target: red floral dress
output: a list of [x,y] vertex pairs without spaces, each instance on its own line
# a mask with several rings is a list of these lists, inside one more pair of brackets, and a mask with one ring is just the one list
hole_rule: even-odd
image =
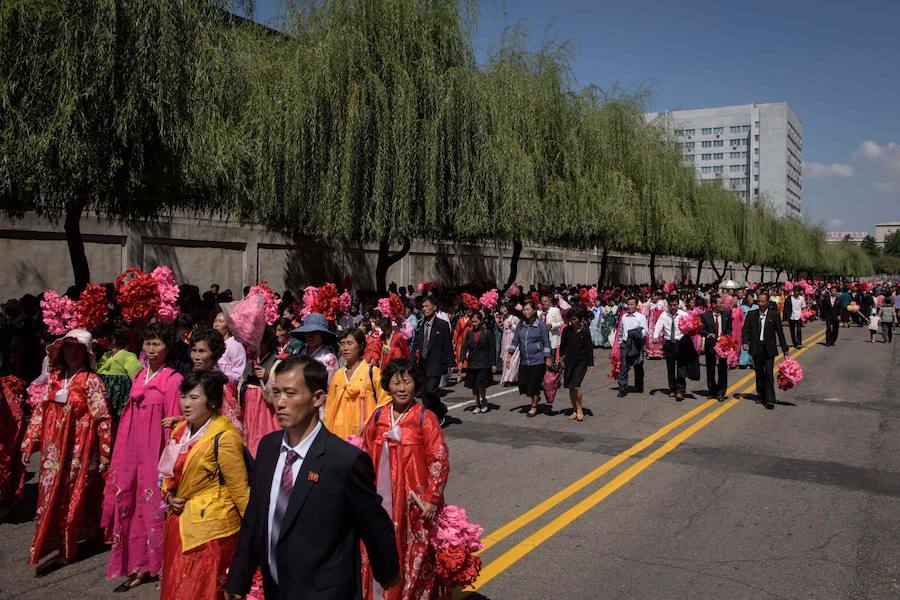
[[[401,585],[384,591],[383,600],[433,600],[450,598],[452,590],[443,587],[436,577],[434,551],[429,542],[429,536],[434,523],[423,520],[420,508],[409,500],[409,491],[414,492],[422,501],[441,506],[449,471],[448,450],[437,417],[419,404],[415,404],[398,421],[400,442],[391,435],[391,405],[386,406],[370,418],[363,434],[363,448],[372,458],[382,498],[391,497],[390,507],[386,507],[393,520],[400,559]],[[363,583],[364,599],[371,600],[375,595],[373,576],[364,553],[363,566]],[[382,483],[389,481],[390,493],[382,489]],[[388,457],[383,456],[385,441],[388,447]],[[389,466],[389,474],[379,470]],[[390,461],[385,465],[380,465],[381,460]]]
[[59,550],[61,558],[67,561],[75,556],[79,539],[100,539],[99,524],[103,494],[103,480],[99,470],[99,460],[101,456],[109,458],[111,453],[110,419],[101,378],[94,372],[81,372],[74,376],[68,387],[68,397],[65,403],[54,402],[55,395],[63,386],[61,374],[55,372],[50,375],[47,399],[36,406],[22,444],[22,453],[29,456],[35,447],[41,447],[37,508],[35,522],[35,533],[28,564],[35,564],[55,550]]
[[9,375],[0,378],[0,501],[7,501],[22,495],[22,489],[20,482],[24,469],[21,460],[19,450],[24,431],[23,407],[24,403],[25,382],[16,376]]

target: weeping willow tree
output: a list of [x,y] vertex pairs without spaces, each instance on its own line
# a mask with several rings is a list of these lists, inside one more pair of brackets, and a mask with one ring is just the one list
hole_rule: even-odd
[[[697,188],[697,211],[696,215],[698,251],[690,255],[698,260],[696,281],[700,281],[703,265],[708,261],[716,276],[716,284],[724,279],[730,262],[739,261],[744,255],[740,241],[743,232],[745,215],[744,204],[734,192],[724,189],[720,181],[715,180],[701,183]],[[721,272],[717,266],[715,260],[724,260]]]
[[240,104],[233,85],[235,51],[230,33],[247,25],[228,10],[250,10],[246,3],[223,0],[183,0],[174,11],[168,3],[151,0],[57,0],[10,0],[0,3],[0,206],[10,216],[32,211],[56,221],[62,217],[76,286],[83,287],[91,277],[80,229],[80,218],[89,211],[113,220],[152,219],[168,209],[217,210],[218,190],[233,188],[233,165],[219,149],[241,143],[227,124]]
[[[320,238],[379,243],[376,285],[383,291],[388,267],[407,253],[412,239],[449,240],[459,238],[460,223],[483,229],[489,216],[482,198],[485,165],[480,153],[485,143],[472,47],[457,2],[409,0],[328,0],[295,3],[286,21],[286,38],[272,42],[274,52],[263,52],[245,68],[252,78],[249,106],[261,106],[258,112],[249,111],[241,125],[245,136],[256,144],[248,169],[257,182],[243,198],[235,198],[234,211],[241,220],[259,222],[273,229]],[[390,245],[401,243],[402,251],[390,253]]]

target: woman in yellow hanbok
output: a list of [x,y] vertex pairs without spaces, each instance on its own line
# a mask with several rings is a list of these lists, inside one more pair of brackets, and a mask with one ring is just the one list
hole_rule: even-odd
[[379,384],[381,376],[380,369],[362,360],[366,345],[365,335],[357,329],[349,329],[340,336],[339,345],[341,354],[347,366],[339,369],[331,380],[324,412],[324,424],[328,430],[345,440],[354,435],[360,435],[370,417],[377,407],[390,403],[391,397]]

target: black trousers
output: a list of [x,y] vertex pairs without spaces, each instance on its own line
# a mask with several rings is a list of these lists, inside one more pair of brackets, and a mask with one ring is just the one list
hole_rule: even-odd
[[439,420],[443,419],[446,415],[448,411],[447,407],[440,398],[440,381],[441,377],[425,377],[422,386],[422,400],[426,409],[430,410],[436,415]]
[[642,393],[644,384],[644,369],[642,357],[635,357],[629,361],[623,354],[618,381],[618,387],[620,391],[627,392],[629,376],[629,370],[633,368],[634,372],[634,387],[636,392]]
[[838,336],[840,323],[838,319],[830,319],[826,321],[826,334],[825,338],[826,344],[833,345],[836,343]]
[[705,357],[706,363],[707,385],[710,396],[727,393],[728,385],[728,362],[726,358],[720,358],[713,352],[705,351]]
[[774,404],[776,400],[775,396],[774,367],[774,358],[769,358],[761,354],[753,357],[757,394],[760,401],[765,404]]
[[802,320],[789,320],[789,325],[791,338],[793,346],[797,346],[802,345]]
[[686,390],[686,379],[683,373],[683,370],[678,368],[678,361],[679,347],[677,342],[666,341],[664,344],[664,350],[667,369],[668,383],[670,392],[683,394]]
[[892,322],[890,323],[883,323],[881,324],[883,336],[885,339],[886,343],[892,343],[892,336],[894,323]]

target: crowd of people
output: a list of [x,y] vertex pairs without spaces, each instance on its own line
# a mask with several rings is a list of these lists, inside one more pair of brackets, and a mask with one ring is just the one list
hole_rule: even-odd
[[527,418],[537,417],[563,387],[569,391],[571,421],[585,420],[583,383],[596,369],[598,348],[606,350],[619,397],[644,392],[644,361],[665,360],[669,395],[680,402],[686,395],[686,380],[700,380],[700,357],[705,359],[708,397],[725,401],[730,368],[754,368],[760,404],[775,407],[774,361],[779,351],[790,353],[781,323],[788,323],[790,347],[802,348],[805,323],[817,318],[826,322],[826,346],[837,344],[841,326],[864,326],[890,344],[897,317],[900,286],[890,283],[800,282],[761,285],[668,283],[661,287],[536,286],[529,289],[451,289],[425,283],[391,290],[387,297],[338,295],[334,285],[277,294],[263,284],[244,289],[240,299],[215,285],[202,295],[194,285],[161,292],[152,311],[138,314],[122,281],[99,292],[100,303],[89,310],[84,294],[29,296],[5,304],[0,318],[2,337],[0,448],[0,498],[4,513],[22,496],[32,455],[39,452],[35,533],[28,560],[42,575],[75,559],[81,543],[110,545],[107,574],[120,593],[158,579],[162,598],[349,598],[359,589],[365,598],[448,598],[455,583],[473,579],[474,556],[453,574],[432,543],[451,466],[443,433],[448,409],[441,397],[454,378],[471,391],[473,416],[491,411],[487,391],[492,385],[515,386],[528,399]]

